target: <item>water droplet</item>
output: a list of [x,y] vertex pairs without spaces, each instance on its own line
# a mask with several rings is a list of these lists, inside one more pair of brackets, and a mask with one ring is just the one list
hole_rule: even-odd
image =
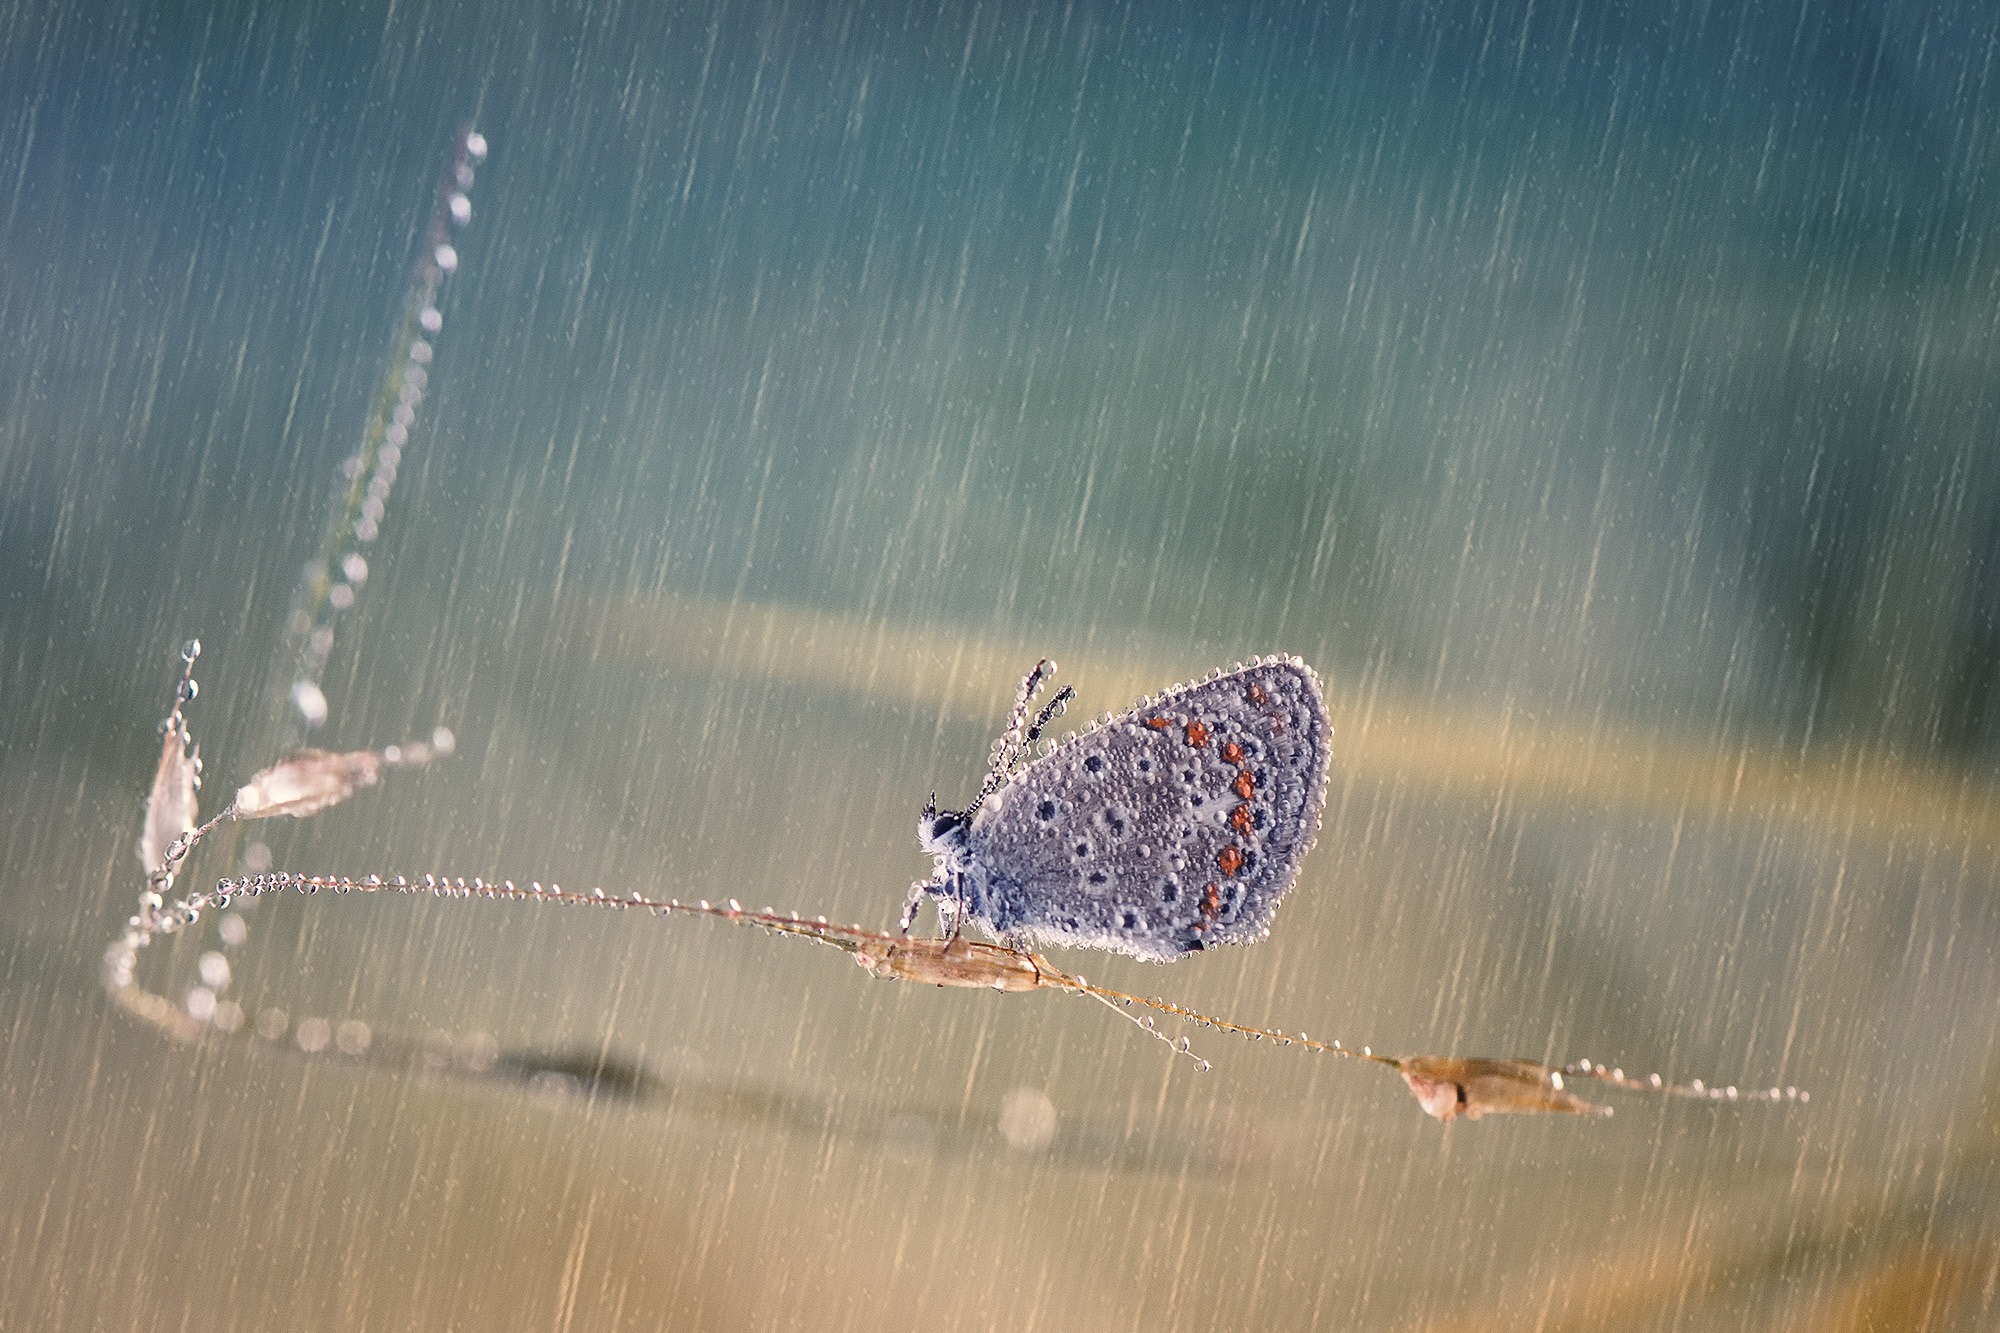
[[1002,1096],[997,1126],[1010,1148],[1030,1152],[1043,1150],[1054,1139],[1058,1125],[1057,1109],[1046,1093],[1038,1089],[1022,1087],[1013,1089]]
[[317,685],[307,679],[294,682],[291,692],[291,700],[301,719],[308,728],[316,728],[325,722],[328,711],[327,699]]

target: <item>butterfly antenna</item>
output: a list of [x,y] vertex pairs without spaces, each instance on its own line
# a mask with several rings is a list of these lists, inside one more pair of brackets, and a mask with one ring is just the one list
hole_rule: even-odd
[[1064,686],[1038,714],[1034,722],[1026,731],[1026,741],[1030,746],[1040,739],[1043,732],[1052,720],[1062,714],[1066,706],[1075,696],[1074,687]]
[[1074,693],[1067,688],[1029,724],[1030,712],[1035,696],[1058,668],[1052,660],[1044,658],[1025,676],[1017,690],[1007,727],[991,748],[988,772],[974,800],[963,814],[968,820],[996,790],[1007,781],[1021,761],[1028,753],[1055,710]]

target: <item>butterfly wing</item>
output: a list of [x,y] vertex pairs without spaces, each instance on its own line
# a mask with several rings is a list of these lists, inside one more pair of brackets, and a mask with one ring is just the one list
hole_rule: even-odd
[[1277,904],[1293,883],[1320,824],[1332,732],[1316,675],[1296,660],[1273,658],[1173,690],[1062,744],[1028,766],[986,801],[974,819],[967,839],[970,914],[990,930],[1072,946],[1102,948],[1162,961],[1220,944],[1252,941],[1266,934]]

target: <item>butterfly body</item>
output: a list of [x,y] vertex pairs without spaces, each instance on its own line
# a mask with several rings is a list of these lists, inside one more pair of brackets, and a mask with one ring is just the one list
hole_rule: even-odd
[[[938,896],[947,919],[957,911],[1004,941],[1098,948],[1162,962],[1222,944],[1263,938],[1320,825],[1332,731],[1316,674],[1295,659],[1271,658],[1171,690],[1064,742],[1000,778],[969,812],[926,810],[918,835],[937,867],[918,891]],[[1017,703],[1015,735],[1034,676]]]

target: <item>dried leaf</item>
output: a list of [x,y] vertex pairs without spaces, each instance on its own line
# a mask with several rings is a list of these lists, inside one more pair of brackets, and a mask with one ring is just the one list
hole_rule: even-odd
[[279,816],[306,817],[339,803],[360,790],[378,783],[382,766],[382,755],[373,751],[338,753],[306,748],[253,776],[235,795],[234,810],[238,818],[249,819]]
[[144,870],[149,873],[162,868],[167,850],[177,838],[195,827],[197,820],[197,796],[199,762],[196,749],[179,728],[169,726],[151,792],[147,801],[142,836],[138,850]]
[[1461,1116],[1472,1121],[1486,1114],[1544,1112],[1611,1115],[1611,1109],[1582,1100],[1565,1090],[1563,1072],[1537,1062],[1522,1059],[1464,1058],[1421,1056],[1400,1058],[1394,1063],[1427,1114],[1444,1123]]
[[898,937],[865,938],[853,943],[826,937],[828,943],[850,948],[859,964],[873,976],[917,981],[944,987],[965,987],[1017,993],[1055,982],[1060,975],[1036,956],[1009,948],[963,939],[931,939]]

